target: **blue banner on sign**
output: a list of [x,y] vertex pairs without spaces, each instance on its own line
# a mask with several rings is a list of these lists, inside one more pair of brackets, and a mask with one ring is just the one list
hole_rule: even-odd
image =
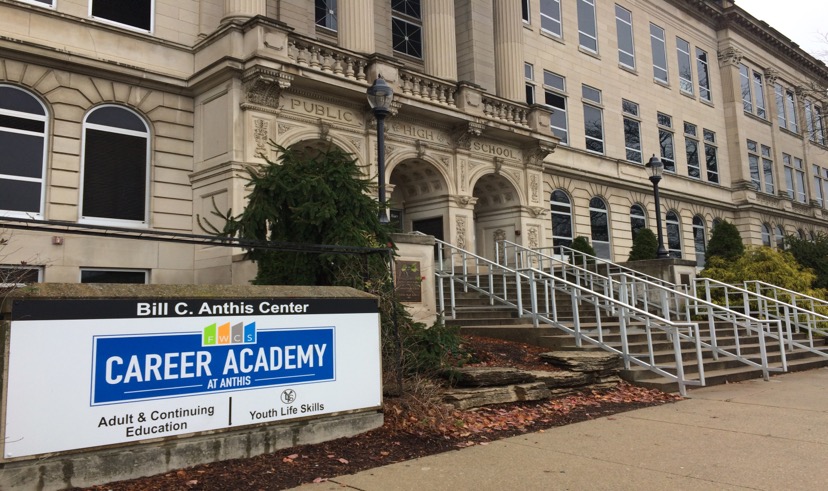
[[[201,333],[95,337],[93,350],[92,405],[96,405],[209,393],[242,390],[283,385],[335,380],[334,357],[334,327],[259,330],[253,337],[232,335],[235,326],[212,324]],[[246,331],[256,327],[254,323],[240,328]],[[226,326],[231,335],[222,336],[222,328]],[[236,337],[245,342],[233,342]]]

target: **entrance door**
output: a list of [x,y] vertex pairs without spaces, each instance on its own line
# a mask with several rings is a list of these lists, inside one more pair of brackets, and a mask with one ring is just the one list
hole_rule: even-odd
[[417,220],[412,222],[413,231],[420,232],[433,236],[439,240],[444,240],[443,221],[443,216],[421,220]]

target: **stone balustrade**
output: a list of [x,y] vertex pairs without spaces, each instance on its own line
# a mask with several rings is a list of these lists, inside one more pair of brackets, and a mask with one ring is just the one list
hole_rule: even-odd
[[426,76],[421,73],[417,73],[405,70],[400,70],[399,74],[402,93],[411,97],[422,99],[442,105],[450,107],[456,107],[455,96],[457,92],[457,85]]
[[487,95],[482,98],[484,113],[486,117],[499,120],[529,128],[529,122],[528,117],[530,109],[526,106],[518,104],[502,99]]
[[337,49],[325,44],[303,38],[291,36],[288,42],[288,56],[295,64],[328,73],[351,80],[366,81],[366,70],[367,62],[365,58],[346,51]]

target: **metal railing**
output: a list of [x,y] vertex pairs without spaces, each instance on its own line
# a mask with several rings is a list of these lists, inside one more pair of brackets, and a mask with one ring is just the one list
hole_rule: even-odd
[[[611,279],[574,265],[569,274],[561,276],[549,271],[542,270],[530,261],[515,262],[513,266],[490,260],[461,249],[445,242],[437,240],[438,250],[436,271],[440,309],[445,318],[457,318],[457,289],[476,291],[486,296],[490,305],[496,304],[515,309],[520,317],[531,319],[532,325],[538,328],[541,323],[558,329],[573,336],[578,347],[586,342],[621,356],[627,370],[634,364],[645,368],[675,382],[681,394],[686,395],[686,385],[705,385],[701,338],[698,323],[690,320],[682,322],[668,319],[646,309],[625,303],[626,291],[620,298],[613,292]],[[618,345],[608,342],[600,320],[607,313],[618,319]],[[688,343],[696,361],[698,379],[690,379],[685,372],[683,343]],[[671,343],[672,351],[666,354],[657,352],[654,338],[666,339]],[[559,294],[568,299],[571,311],[564,318],[558,308]],[[646,343],[638,347],[639,352],[633,351],[633,336],[645,336]],[[591,314],[591,308],[595,309],[596,329],[590,329],[590,323],[582,321]],[[499,259],[506,250],[501,243],[498,252]],[[582,305],[587,305],[588,312],[582,313]]]

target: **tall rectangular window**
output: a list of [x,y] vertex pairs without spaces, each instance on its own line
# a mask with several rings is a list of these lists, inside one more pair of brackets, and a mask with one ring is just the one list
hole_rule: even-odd
[[789,154],[782,153],[784,169],[785,177],[785,182],[787,190],[787,194],[789,199],[794,199],[796,194],[795,189],[795,182],[793,165],[792,158]]
[[546,105],[552,107],[553,111],[550,120],[551,129],[554,135],[560,139],[560,143],[565,145],[568,144],[568,136],[567,107],[565,93],[565,81],[564,77],[548,71],[544,71],[545,101]]
[[763,191],[770,194],[774,194],[775,190],[773,172],[773,163],[771,159],[771,148],[764,145],[758,145],[755,141],[747,140],[747,144],[749,164],[749,168],[752,182],[758,191]]
[[603,126],[602,109],[596,105],[601,104],[601,91],[583,84],[582,90],[584,117],[585,139],[585,145],[587,150],[598,153],[604,153]]
[[668,83],[668,78],[665,34],[664,29],[656,25],[651,23],[650,28],[651,46],[653,62],[654,80],[664,83]]
[[316,26],[335,31],[338,29],[337,20],[337,0],[315,0],[315,12]]
[[687,163],[688,175],[693,178],[701,179],[701,171],[699,153],[699,142],[697,138],[697,129],[696,125],[686,122],[685,121],[684,126],[685,146]]
[[529,63],[525,63],[524,65],[526,93],[526,103],[530,105],[535,104],[535,93],[534,76],[534,72],[533,65]]
[[715,183],[719,183],[719,179],[717,155],[716,137],[715,132],[704,128],[703,134],[707,175],[708,182]]
[[766,118],[766,112],[764,92],[763,79],[762,75],[754,70],[753,72],[753,84],[755,103],[756,110],[755,114],[762,118]]
[[699,94],[702,100],[711,101],[710,81],[708,59],[708,55],[706,51],[696,48],[697,68],[699,84]]
[[786,102],[785,107],[788,120],[788,130],[798,134],[798,128],[796,112],[795,105],[795,97],[793,91],[789,90],[786,90]]
[[751,91],[750,72],[747,66],[742,64],[739,64],[741,93],[743,104],[743,110],[746,112],[752,113],[753,109]]
[[785,110],[785,104],[784,91],[782,86],[777,82],[774,86],[775,99],[777,112],[778,124],[780,128],[787,128],[787,122]]
[[579,45],[586,50],[597,53],[598,49],[597,30],[594,0],[577,0],[578,27],[579,31]]
[[816,141],[814,131],[813,113],[812,108],[812,103],[809,99],[805,99],[803,104],[804,108],[805,123],[806,123],[805,129],[811,141]]
[[90,15],[95,18],[105,20],[129,27],[145,31],[152,31],[153,26],[154,4],[154,0],[131,0],[127,2],[119,0],[92,0],[90,6]]
[[619,63],[624,66],[631,68],[635,68],[635,59],[633,33],[632,18],[631,12],[615,4],[617,34],[618,40],[618,47]]
[[814,129],[816,138],[816,142],[822,145],[826,145],[826,139],[825,130],[823,122],[822,108],[820,106],[814,105]]
[[680,90],[686,93],[693,94],[693,86],[692,67],[690,49],[690,44],[682,38],[677,37],[676,40],[680,87]]
[[622,107],[625,143],[626,159],[633,162],[642,163],[642,153],[640,133],[639,107],[637,103],[622,99]]
[[664,171],[671,172],[676,172],[675,160],[674,139],[672,129],[672,117],[662,113],[657,113],[657,121],[659,128],[659,135],[660,155],[664,167]]
[[773,174],[773,163],[771,159],[771,153],[770,148],[764,145],[761,145],[761,149],[763,169],[765,188],[765,192],[772,194],[774,194],[775,190]]
[[529,0],[521,0],[522,18],[523,22],[530,23],[531,18],[530,15],[530,4]]
[[760,191],[762,190],[760,168],[760,158],[758,154],[758,145],[755,141],[747,140],[748,159],[751,182],[755,189]]
[[788,198],[803,203],[807,203],[807,194],[805,188],[805,176],[804,165],[802,159],[783,153],[783,160]]
[[557,37],[562,37],[561,9],[560,0],[540,0],[541,29],[545,32],[549,33]]
[[422,21],[420,0],[392,0],[392,46],[394,51],[417,58],[422,58]]
[[814,185],[814,192],[815,194],[814,199],[820,207],[828,207],[828,168],[822,168],[817,165],[812,165]]

